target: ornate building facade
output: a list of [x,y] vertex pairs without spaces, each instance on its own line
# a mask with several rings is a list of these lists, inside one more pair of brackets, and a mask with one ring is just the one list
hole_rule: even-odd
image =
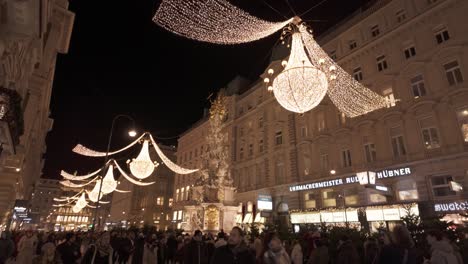
[[53,120],[49,118],[49,107],[57,53],[67,53],[74,20],[74,14],[68,10],[68,0],[22,1],[0,0],[0,6],[0,151],[0,217],[2,223],[6,223],[10,217],[15,199],[30,199],[34,184],[40,177],[43,165],[42,156],[46,151],[45,140],[46,135],[53,125]]
[[[368,7],[361,9],[319,37],[318,41],[325,51],[356,79],[374,91],[386,97],[389,107],[349,120],[327,99],[314,109],[301,116],[282,109],[260,80],[250,86],[246,91],[231,94],[229,104],[229,117],[225,124],[225,131],[229,134],[232,173],[237,191],[236,200],[243,205],[239,209],[245,221],[246,212],[251,214],[257,211],[259,197],[272,197],[273,213],[280,207],[292,211],[316,211],[322,221],[330,222],[359,221],[356,208],[364,208],[369,222],[401,219],[402,211],[401,204],[417,204],[420,215],[451,213],[460,221],[458,213],[468,208],[467,192],[452,187],[457,184],[468,189],[468,37],[466,24],[460,23],[468,10],[468,2],[457,0],[432,1],[422,0],[381,0]],[[177,157],[179,164],[186,167],[200,166],[200,153],[206,149],[205,137],[207,122],[203,119],[179,138]],[[179,221],[179,204],[183,202],[194,179],[192,175],[177,175],[175,182],[175,221]],[[363,171],[377,171],[377,184],[388,189],[384,192],[359,185],[356,174]],[[313,222],[316,215],[295,215],[293,223]],[[267,69],[279,67],[282,58],[276,57]],[[344,214],[332,214],[341,208]],[[252,215],[247,222],[255,221]],[[346,208],[350,208],[349,220]]]

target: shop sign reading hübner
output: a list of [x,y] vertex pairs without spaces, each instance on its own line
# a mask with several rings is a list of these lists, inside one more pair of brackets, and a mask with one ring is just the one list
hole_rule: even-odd
[[[356,175],[352,175],[347,177],[321,181],[310,183],[291,186],[289,188],[290,192],[299,191],[317,189],[325,188],[347,184],[359,183],[359,179]],[[403,168],[389,169],[376,172],[376,178],[378,179],[393,178],[391,177],[406,176],[412,173],[410,167],[401,167]]]

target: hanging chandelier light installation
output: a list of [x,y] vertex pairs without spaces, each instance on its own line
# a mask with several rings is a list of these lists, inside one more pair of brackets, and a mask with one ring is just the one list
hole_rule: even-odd
[[99,199],[100,201],[103,195],[104,195],[102,191],[100,193],[100,187],[102,180],[97,180],[95,185],[93,189],[89,193],[87,190],[88,198],[93,202],[97,202]]
[[[306,112],[314,108],[321,102],[327,91],[328,83],[326,74],[312,64],[307,56],[302,42],[301,33],[296,32],[292,34],[291,54],[284,70],[277,75],[272,84],[273,92],[275,97],[280,105],[286,109],[293,112],[302,113]],[[264,80],[267,84],[270,82],[268,78]]]
[[131,160],[133,161],[128,161],[130,170],[133,175],[137,178],[140,179],[144,179],[148,177],[153,173],[155,169],[159,164],[156,162],[153,163],[150,158],[149,151],[149,142],[148,140],[144,140],[143,145],[141,151],[137,157],[138,158]]
[[255,17],[243,11],[224,0],[163,0],[153,19],[160,26],[176,34],[195,40],[219,44],[236,44],[254,41],[272,34],[284,27],[283,33],[290,31],[292,40],[291,53],[288,60],[283,63],[284,69],[275,75],[273,68],[267,71],[267,77],[264,81],[269,90],[274,92],[275,97],[281,106],[290,111],[298,113],[304,113],[316,107],[323,99],[326,93],[339,111],[350,117],[355,117],[387,106],[384,97],[363,86],[345,71],[327,55],[314,39],[311,33],[299,17],[295,17],[285,21],[276,23],[268,22]]
[[108,167],[108,170],[105,177],[102,180],[102,188],[101,190],[103,194],[107,194],[111,193],[115,190],[117,186],[117,182],[114,178],[113,171],[114,168],[112,164],[111,163]]

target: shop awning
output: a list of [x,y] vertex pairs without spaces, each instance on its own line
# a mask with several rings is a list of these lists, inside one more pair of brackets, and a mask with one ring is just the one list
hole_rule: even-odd
[[261,213],[259,212],[258,212],[255,217],[254,222],[255,223],[263,223],[261,224],[265,223],[265,218],[263,217],[261,217]]
[[252,218],[252,213],[246,213],[246,214],[243,221],[244,224],[252,223],[253,217]]
[[235,223],[238,224],[242,224],[242,214],[237,214],[236,216]]

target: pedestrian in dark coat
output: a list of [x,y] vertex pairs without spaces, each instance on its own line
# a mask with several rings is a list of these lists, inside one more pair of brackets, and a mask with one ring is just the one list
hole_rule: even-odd
[[255,264],[255,252],[247,247],[244,241],[244,234],[242,230],[238,227],[234,227],[231,232],[228,240],[228,244],[220,247],[215,250],[211,263],[212,264],[222,263],[223,264]]
[[344,235],[339,241],[338,251],[337,253],[336,260],[336,264],[361,264],[357,250],[348,236]]
[[192,239],[188,245],[184,253],[184,264],[206,264],[210,261],[208,256],[207,255],[205,243],[202,240],[202,233],[200,230],[196,230]]

